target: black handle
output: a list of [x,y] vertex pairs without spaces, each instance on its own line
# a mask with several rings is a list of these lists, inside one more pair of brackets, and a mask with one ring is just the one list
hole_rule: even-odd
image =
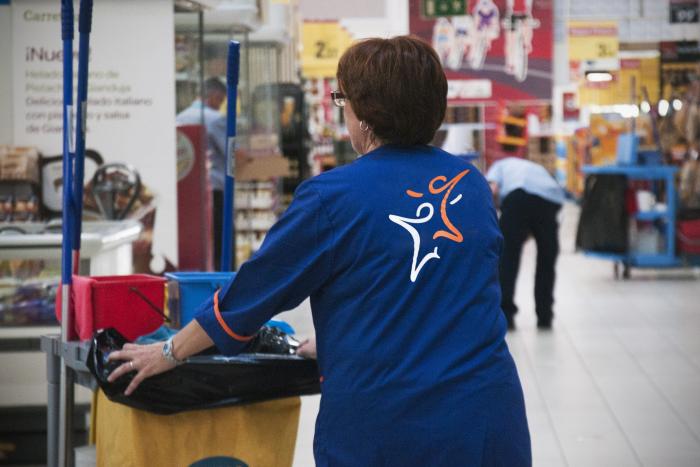
[[74,9],[72,0],[62,0],[61,7],[62,33],[62,40],[72,40],[74,35]]
[[170,318],[156,305],[147,297],[135,287],[130,287],[130,291],[134,293],[146,303],[148,304],[150,308],[160,316],[167,322],[170,323],[172,322]]
[[79,21],[79,33],[90,33],[91,31],[92,18],[93,6],[93,0],[81,0],[80,4]]

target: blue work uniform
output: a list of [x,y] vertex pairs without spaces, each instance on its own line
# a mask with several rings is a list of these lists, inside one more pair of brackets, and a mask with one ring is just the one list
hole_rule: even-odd
[[322,383],[321,407],[316,424],[314,451],[317,466],[526,466],[531,464],[529,435],[520,380],[504,339],[506,324],[500,305],[498,263],[502,240],[488,184],[475,167],[435,147],[385,145],[342,167],[326,172],[300,185],[293,202],[268,235],[260,250],[244,265],[228,285],[200,307],[195,317],[222,353],[235,354],[266,320],[276,313],[293,308],[310,295]]

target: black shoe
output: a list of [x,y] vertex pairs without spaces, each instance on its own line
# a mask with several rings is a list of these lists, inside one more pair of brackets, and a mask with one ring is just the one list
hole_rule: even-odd
[[507,330],[511,331],[514,330],[515,330],[514,316],[512,315],[505,314],[505,315],[507,322]]
[[552,328],[552,319],[551,317],[549,318],[538,318],[537,324],[537,328],[541,330],[551,330]]

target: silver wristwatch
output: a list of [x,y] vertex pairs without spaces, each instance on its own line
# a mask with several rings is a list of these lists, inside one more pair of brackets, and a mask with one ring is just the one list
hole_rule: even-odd
[[162,349],[162,354],[165,358],[171,362],[178,364],[184,362],[175,358],[174,353],[173,336],[168,339],[165,343]]

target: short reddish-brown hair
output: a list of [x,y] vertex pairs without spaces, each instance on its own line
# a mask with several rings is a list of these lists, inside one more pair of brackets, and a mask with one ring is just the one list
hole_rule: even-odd
[[337,74],[340,89],[348,99],[356,116],[365,121],[379,140],[385,143],[406,144],[428,144],[443,121],[446,108],[447,81],[438,57],[430,45],[415,36],[400,36],[389,39],[374,38],[361,41],[350,47],[340,58]]

